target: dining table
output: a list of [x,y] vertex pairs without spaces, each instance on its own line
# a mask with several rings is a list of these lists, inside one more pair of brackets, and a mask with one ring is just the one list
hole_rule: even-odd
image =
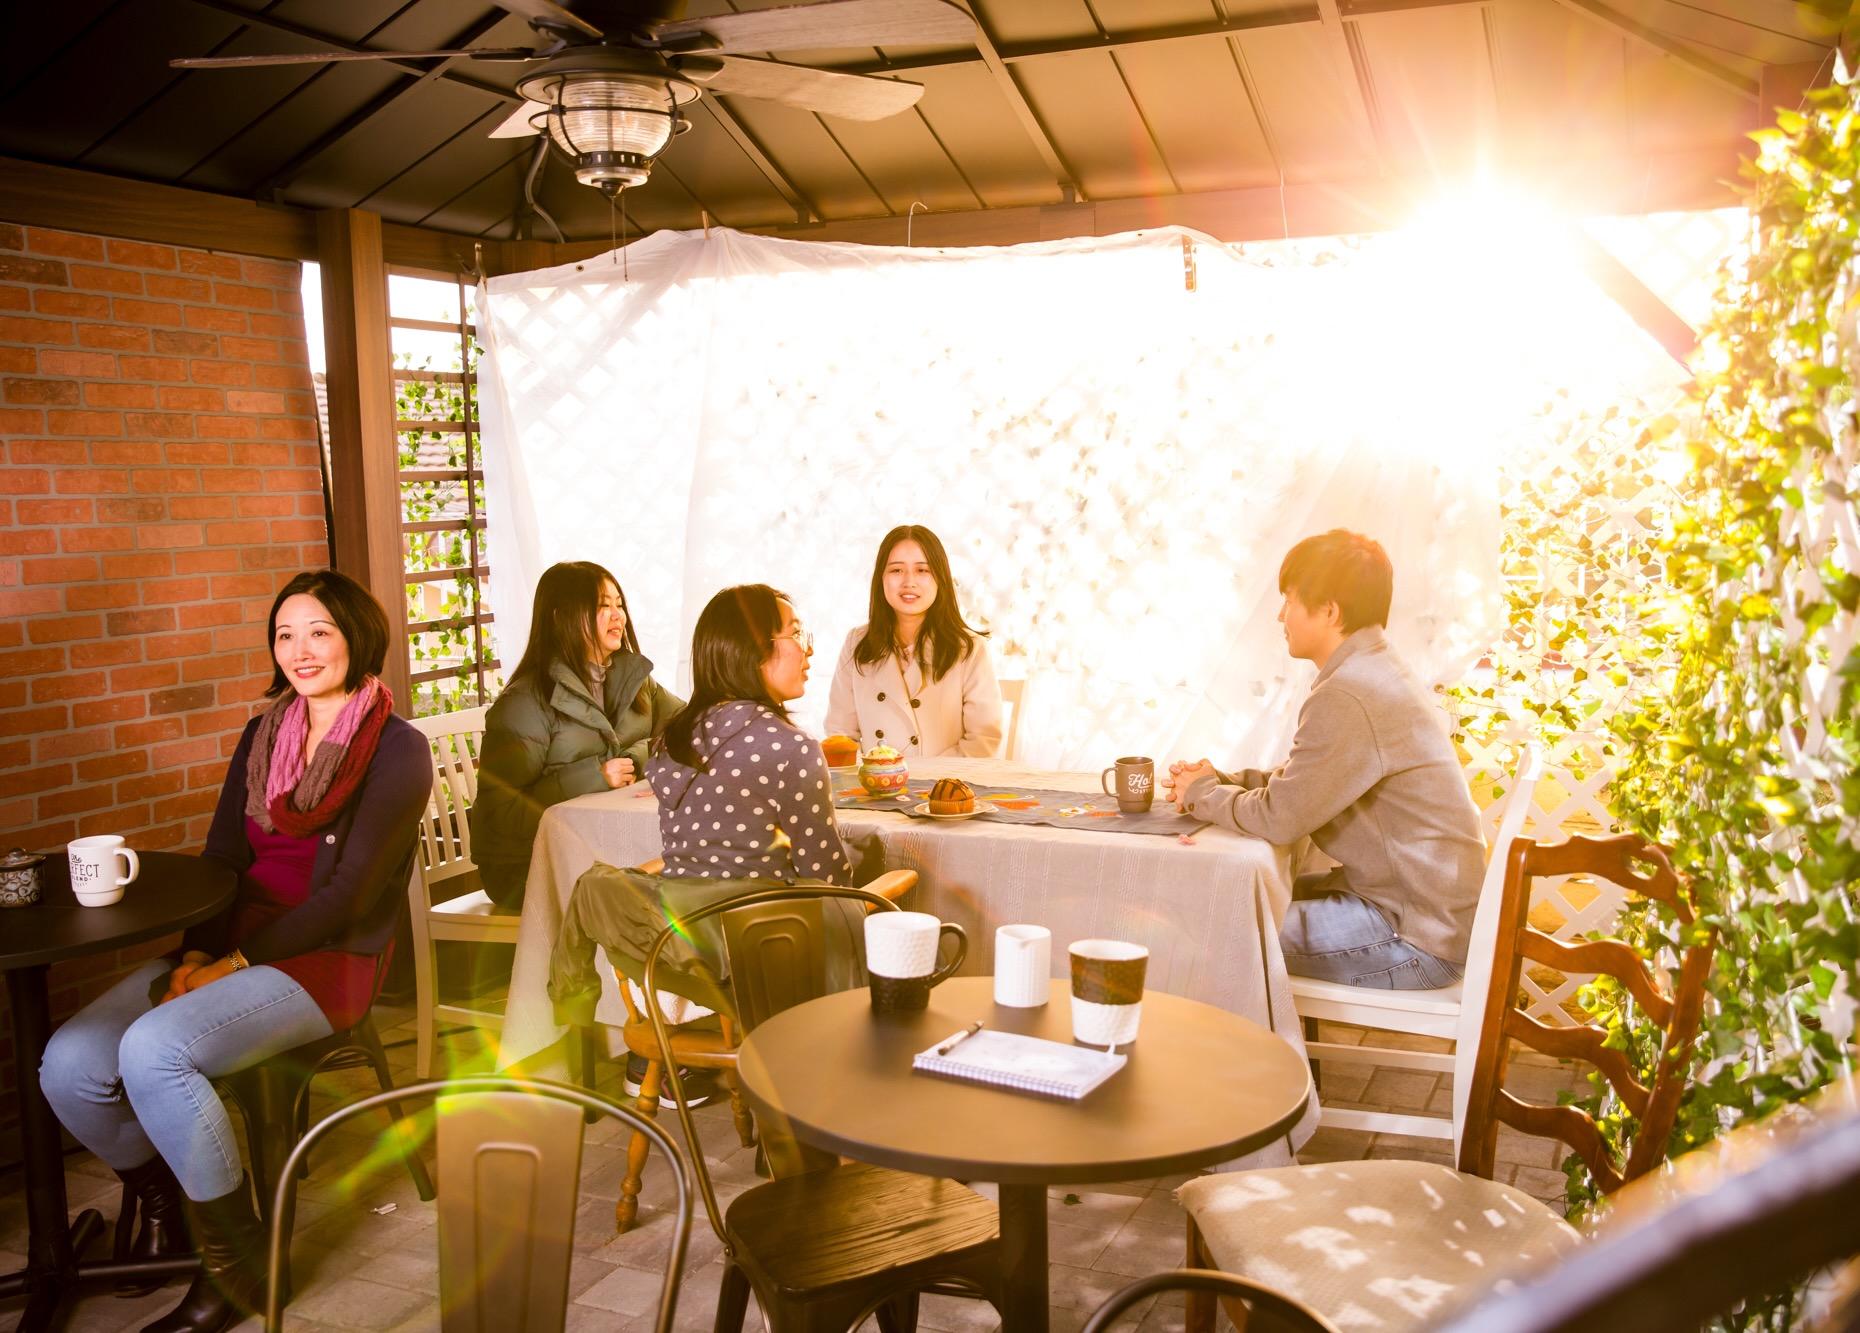
[[1069,1045],[1072,1040],[1069,981],[1053,980],[1044,1005],[1019,1009],[994,1003],[990,978],[953,979],[935,988],[924,1011],[876,1014],[864,988],[818,997],[773,1015],[745,1036],[736,1068],[745,1095],[760,1115],[776,1116],[803,1142],[874,1165],[957,1180],[996,1182],[1000,1234],[1000,1307],[1005,1333],[1047,1333],[1049,1308],[1047,1187],[1129,1180],[1190,1171],[1250,1153],[1285,1136],[1311,1103],[1311,1076],[1304,1058],[1272,1032],[1217,1006],[1146,990],[1137,1038],[1121,1050],[1126,1063],[1080,1100],[1064,1100],[926,1074],[913,1068],[913,1057],[959,1038],[972,1024]]
[[[1181,818],[1179,833],[1166,836],[1113,833],[1083,819],[1075,826],[915,818],[898,809],[841,809],[836,812],[842,836],[851,842],[876,834],[888,869],[914,869],[920,880],[904,905],[962,926],[970,941],[962,972],[971,976],[992,974],[995,928],[1012,922],[1043,925],[1051,930],[1051,976],[1068,975],[1067,947],[1077,939],[1110,938],[1141,944],[1149,950],[1147,988],[1215,1006],[1272,1032],[1302,1058],[1304,1042],[1279,944],[1278,927],[1289,904],[1299,850]],[[547,989],[550,960],[575,883],[592,865],[632,866],[660,856],[658,806],[648,783],[557,803],[544,812],[534,844],[499,1047],[499,1066],[559,1074],[569,1059]],[[1101,793],[1099,774],[1034,770],[1010,761],[954,757],[917,761],[911,768],[913,788],[943,776],[960,778],[979,788]],[[1283,1134],[1227,1164],[1234,1167],[1287,1165],[1318,1124],[1315,1102]],[[596,1021],[617,1029],[627,1019],[613,970],[604,968]]]

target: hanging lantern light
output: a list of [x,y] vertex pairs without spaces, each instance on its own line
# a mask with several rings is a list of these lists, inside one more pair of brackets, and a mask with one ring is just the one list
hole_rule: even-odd
[[573,163],[577,180],[609,194],[645,183],[654,162],[674,135],[690,128],[678,109],[701,94],[697,87],[674,72],[653,52],[587,46],[555,60],[517,84],[518,94],[544,107],[531,118],[532,126],[545,133]]

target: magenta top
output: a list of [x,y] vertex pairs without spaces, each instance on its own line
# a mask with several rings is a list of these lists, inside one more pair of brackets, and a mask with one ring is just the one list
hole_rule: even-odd
[[[231,929],[234,946],[308,899],[320,837],[315,835],[299,838],[265,830],[249,816],[244,819],[245,833],[255,858],[243,874]],[[392,954],[391,940],[377,961],[376,956],[326,949],[275,960],[267,963],[297,982],[319,1005],[333,1029],[340,1032],[359,1022],[372,1003],[378,962],[384,970]]]

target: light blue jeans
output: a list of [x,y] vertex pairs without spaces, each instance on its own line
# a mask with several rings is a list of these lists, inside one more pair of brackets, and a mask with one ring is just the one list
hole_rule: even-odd
[[55,1030],[40,1066],[43,1092],[64,1127],[109,1166],[120,1171],[148,1163],[159,1151],[190,1198],[200,1202],[223,1197],[241,1184],[243,1165],[228,1113],[210,1082],[297,1046],[332,1035],[332,1029],[318,1005],[298,983],[276,969],[261,965],[238,971],[166,1003],[153,1005],[149,988],[171,970],[168,961],[152,959]]
[[1294,885],[1294,896],[1281,929],[1281,946],[1287,969],[1292,974],[1368,988],[1410,990],[1443,988],[1461,979],[1463,965],[1433,956],[1401,938],[1377,906],[1346,889],[1341,869],[1321,874],[1300,876]]

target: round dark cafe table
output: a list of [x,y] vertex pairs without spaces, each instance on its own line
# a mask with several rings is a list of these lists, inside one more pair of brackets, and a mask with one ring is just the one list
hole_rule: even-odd
[[26,1294],[30,1298],[18,1327],[28,1333],[51,1326],[61,1301],[81,1284],[130,1277],[164,1277],[192,1270],[196,1261],[191,1258],[120,1262],[79,1262],[83,1249],[102,1229],[101,1214],[88,1209],[69,1227],[59,1126],[40,1088],[39,1066],[50,1032],[47,974],[50,965],[165,936],[212,917],[234,899],[237,876],[226,866],[184,854],[140,852],[140,874],[116,904],[94,908],[77,903],[68,885],[68,860],[62,850],[50,854],[41,868],[44,896],[38,905],[0,910],[0,967],[6,971],[16,1054],[30,1238],[27,1269],[0,1278],[0,1300]]
[[864,988],[814,999],[773,1016],[748,1033],[739,1051],[738,1074],[745,1092],[760,1111],[786,1119],[797,1138],[861,1161],[929,1175],[998,1182],[1003,1275],[1003,1321],[1007,1333],[1044,1333],[1048,1325],[1047,1186],[1137,1179],[1197,1169],[1256,1150],[1289,1131],[1303,1111],[1312,1086],[1306,1061],[1274,1033],[1225,1010],[1168,994],[1145,991],[1139,1039],[1126,1049],[1129,1063],[1083,1100],[1072,1103],[912,1072],[912,1056],[980,1019],[991,1029],[1071,1041],[1069,982],[1054,980],[1047,1005],[1032,1010],[996,1006],[990,977],[961,977],[934,989],[926,1012],[875,1016]]

